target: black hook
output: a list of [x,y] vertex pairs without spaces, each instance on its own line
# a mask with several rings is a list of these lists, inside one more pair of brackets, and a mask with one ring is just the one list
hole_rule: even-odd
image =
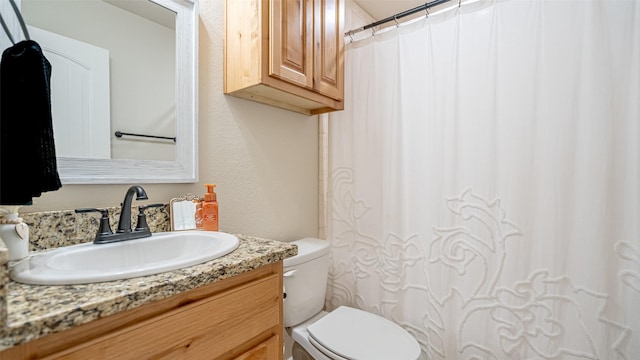
[[[26,25],[22,16],[14,0],[9,0],[24,34],[26,40],[30,40],[30,38]],[[15,41],[10,32],[4,20],[0,14],[0,22],[5,32],[9,38],[11,42],[15,45]]]

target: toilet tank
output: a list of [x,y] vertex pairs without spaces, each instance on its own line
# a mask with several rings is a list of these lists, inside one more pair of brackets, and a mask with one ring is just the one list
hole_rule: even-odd
[[284,326],[288,327],[299,324],[312,317],[323,309],[324,305],[329,267],[329,245],[328,241],[312,238],[306,238],[292,242],[298,246],[298,254],[284,260],[284,288],[286,296],[283,303]]

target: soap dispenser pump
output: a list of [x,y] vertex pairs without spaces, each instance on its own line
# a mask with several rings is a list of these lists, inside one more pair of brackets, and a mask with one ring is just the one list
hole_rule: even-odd
[[201,224],[202,230],[213,231],[219,231],[218,219],[218,210],[217,195],[215,192],[215,188],[216,184],[205,184],[207,191],[204,196],[204,200],[202,202],[202,206],[200,210],[201,214]]

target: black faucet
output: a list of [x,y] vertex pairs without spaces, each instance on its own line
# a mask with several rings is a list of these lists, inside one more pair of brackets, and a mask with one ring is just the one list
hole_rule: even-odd
[[164,204],[156,204],[144,205],[139,207],[138,222],[135,229],[132,230],[131,223],[131,206],[134,193],[136,196],[136,200],[144,200],[148,199],[147,194],[141,186],[135,185],[128,189],[121,207],[121,211],[117,231],[113,233],[109,225],[108,210],[91,208],[85,209],[76,209],[75,213],[100,212],[102,215],[99,229],[94,240],[94,244],[101,244],[149,237],[152,235],[150,230],[147,225],[145,212],[143,211],[147,208],[164,206]]
[[122,204],[121,205],[121,211],[118,226],[116,233],[132,233],[131,222],[131,205],[134,193],[136,196],[136,200],[144,200],[148,199],[147,195],[144,189],[140,185],[130,186],[126,193]]

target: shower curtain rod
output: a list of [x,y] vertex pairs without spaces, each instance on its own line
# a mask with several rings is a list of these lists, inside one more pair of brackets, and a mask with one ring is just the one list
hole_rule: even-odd
[[429,8],[449,2],[451,0],[435,0],[405,11],[398,13],[394,15],[378,21],[372,23],[359,28],[353,29],[347,32],[343,35],[347,36],[351,36],[362,31],[373,28],[388,22],[394,21],[397,23],[398,19],[408,16],[421,11],[427,11]]

